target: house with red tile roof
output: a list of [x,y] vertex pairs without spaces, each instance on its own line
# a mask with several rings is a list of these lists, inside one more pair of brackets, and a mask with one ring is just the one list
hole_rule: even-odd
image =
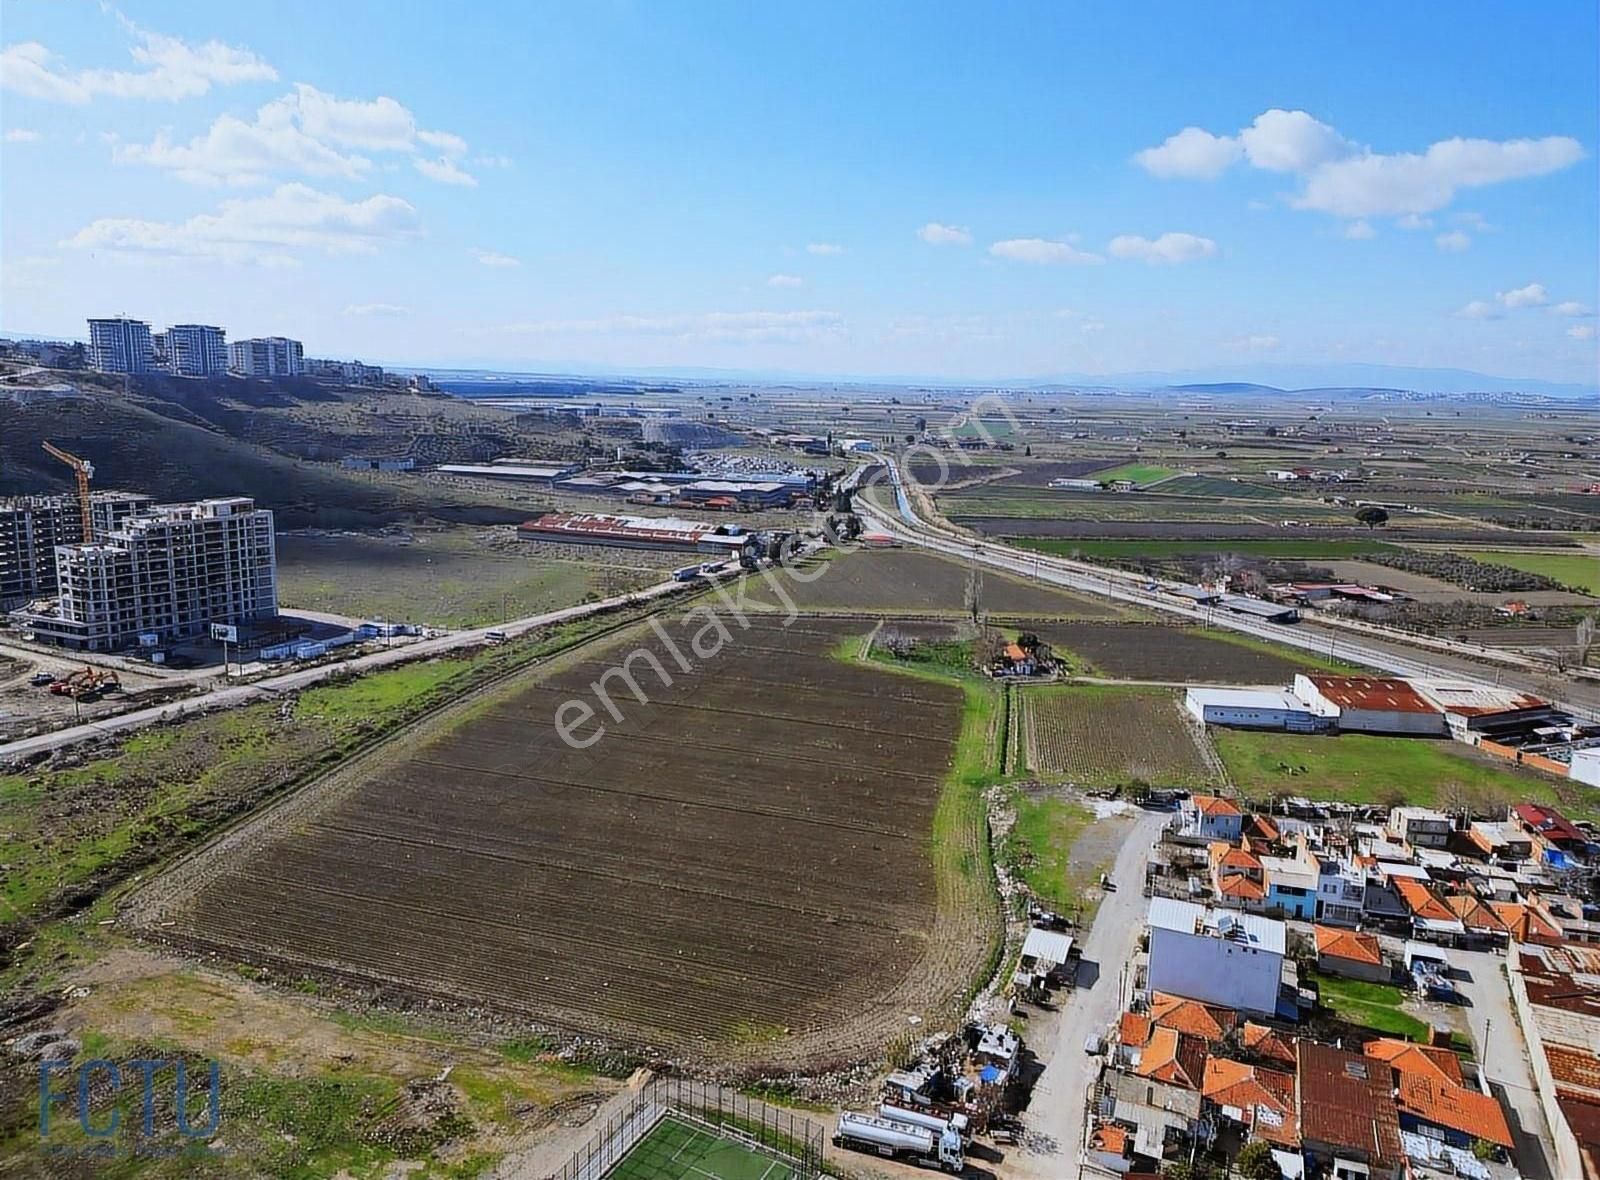
[[1556,809],[1539,803],[1521,803],[1513,809],[1514,816],[1530,834],[1545,846],[1565,851],[1582,851],[1589,841],[1581,830]]
[[1488,902],[1489,907],[1506,927],[1509,937],[1517,942],[1541,946],[1557,946],[1567,941],[1559,925],[1539,907],[1531,903],[1499,902]]
[[1212,1056],[1206,1063],[1201,1093],[1211,1108],[1215,1108],[1220,1115],[1249,1129],[1252,1137],[1264,1139],[1278,1147],[1299,1148],[1299,1131],[1295,1100],[1295,1078],[1293,1074]]
[[1316,949],[1318,970],[1326,974],[1374,982],[1388,982],[1392,976],[1392,969],[1383,959],[1378,938],[1373,934],[1315,924],[1313,931]]
[[1464,924],[1425,882],[1412,878],[1391,875],[1390,884],[1409,912],[1414,930],[1420,935],[1449,938],[1457,937],[1465,933]]
[[1509,935],[1509,929],[1489,903],[1472,894],[1452,894],[1443,899],[1445,904],[1461,921],[1469,936],[1481,942],[1486,942],[1499,947],[1505,946]]
[[1180,831],[1209,840],[1219,840],[1232,844],[1241,838],[1243,826],[1243,812],[1234,802],[1220,796],[1197,794],[1179,803]]
[[1158,1027],[1153,1030],[1133,1072],[1139,1077],[1188,1089],[1199,1090],[1202,1080],[1207,1051],[1205,1041],[1172,1028]]
[[1405,1072],[1422,1072],[1450,1084],[1465,1085],[1465,1080],[1458,1057],[1451,1050],[1435,1046],[1428,1046],[1397,1038],[1382,1037],[1367,1042],[1363,1047],[1363,1055],[1389,1064],[1392,1068]]
[[1343,1050],[1303,1039],[1297,1043],[1296,1107],[1299,1112],[1302,1151],[1321,1169],[1330,1169],[1334,1158],[1365,1164],[1373,1180],[1399,1180],[1406,1166],[1400,1134],[1399,1112],[1391,1090],[1392,1072],[1387,1065]]
[[1267,1026],[1248,1021],[1242,1028],[1241,1045],[1246,1054],[1277,1067],[1293,1071],[1296,1065],[1295,1038],[1279,1032]]
[[1174,1029],[1211,1043],[1223,1041],[1239,1022],[1237,1012],[1229,1008],[1156,991],[1151,998],[1149,1016],[1156,1026]]
[[1211,871],[1212,885],[1222,905],[1231,908],[1259,911],[1264,909],[1268,893],[1263,866],[1259,857],[1244,849],[1222,841],[1214,841],[1207,847]]
[[1402,1129],[1442,1138],[1453,1146],[1470,1149],[1479,1139],[1509,1150],[1514,1144],[1505,1115],[1497,1099],[1478,1090],[1443,1080],[1425,1070],[1403,1071],[1396,1069],[1397,1092],[1396,1097]]

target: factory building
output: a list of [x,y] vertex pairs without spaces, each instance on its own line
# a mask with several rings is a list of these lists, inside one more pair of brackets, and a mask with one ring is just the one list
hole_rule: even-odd
[[748,538],[739,530],[720,530],[709,523],[670,517],[637,517],[592,513],[566,513],[552,512],[518,526],[518,535],[525,540],[704,553],[727,557],[735,556]]
[[1425,698],[1407,681],[1401,679],[1297,674],[1294,680],[1293,693],[1320,717],[1334,719],[1340,731],[1433,736],[1443,736],[1446,731],[1443,711]]
[[1279,689],[1243,689],[1194,687],[1186,690],[1184,707],[1200,723],[1233,727],[1311,733],[1331,729],[1331,723],[1318,715],[1302,700],[1293,693]]
[[[63,494],[24,497],[0,501],[0,609],[8,609],[57,593],[56,546],[83,543],[81,510],[76,496]],[[149,497],[125,492],[103,491],[91,494],[92,525],[97,535],[108,533],[151,502]]]
[[237,624],[273,617],[277,612],[275,549],[272,513],[241,497],[160,506],[131,516],[92,543],[59,546],[56,550],[57,599],[13,612],[11,618],[43,640],[79,650],[106,651],[203,635],[210,623]]

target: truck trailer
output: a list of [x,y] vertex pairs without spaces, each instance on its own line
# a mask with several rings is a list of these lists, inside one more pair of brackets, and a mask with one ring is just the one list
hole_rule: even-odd
[[947,1126],[941,1133],[925,1127],[868,1114],[845,1112],[840,1115],[833,1141],[835,1145],[927,1167],[935,1167],[952,1174],[959,1174],[965,1169],[961,1134]]
[[940,1135],[947,1129],[957,1132],[964,1145],[971,1141],[971,1125],[967,1114],[956,1112],[946,1117],[932,1111],[922,1111],[888,1103],[881,1103],[878,1109],[878,1117],[892,1121],[921,1127]]

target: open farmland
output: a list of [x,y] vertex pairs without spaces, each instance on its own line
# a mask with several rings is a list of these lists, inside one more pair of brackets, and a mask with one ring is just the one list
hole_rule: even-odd
[[1237,684],[1285,684],[1298,672],[1321,664],[1317,657],[1220,631],[1159,623],[1117,623],[1071,622],[1039,628],[1039,636],[1068,658],[1074,673],[1090,672],[1113,678],[1181,683]]
[[1194,728],[1185,720],[1174,694],[1169,690],[1095,686],[1069,687],[1028,688],[1019,694],[1023,717],[1027,770],[1033,774],[1066,778],[1081,785],[1127,785],[1138,780],[1155,786],[1199,787],[1214,784],[1218,778],[1199,746]]
[[[924,552],[906,549],[850,553],[833,558],[824,570],[814,566],[802,572],[809,582],[775,571],[772,575],[800,610],[824,613],[843,612],[967,613],[969,568],[963,564]],[[1035,584],[980,568],[975,579],[980,609],[1001,616],[1073,618],[1117,618],[1122,614],[1114,606],[1050,587]],[[786,606],[770,586],[752,588],[749,601],[770,606]]]
[[[167,877],[140,900],[140,925],[180,946],[336,980],[392,996],[487,1008],[536,1025],[691,1055],[788,1064],[824,1062],[879,1051],[913,1013],[947,1018],[986,955],[984,896],[936,875],[934,828],[962,714],[962,689],[834,658],[860,624],[811,620],[794,628],[757,623],[714,659],[665,687],[636,664],[652,694],[647,708],[621,692],[624,718],[582,753],[563,745],[551,722],[562,701],[592,696],[592,683],[631,647],[586,651],[443,718],[401,749],[350,766],[312,795],[298,796]],[[952,846],[970,836],[944,827],[939,838]]]
[[1578,553],[1483,551],[1474,550],[1465,554],[1472,559],[1512,568],[1579,590],[1600,595],[1600,556],[1590,552]]

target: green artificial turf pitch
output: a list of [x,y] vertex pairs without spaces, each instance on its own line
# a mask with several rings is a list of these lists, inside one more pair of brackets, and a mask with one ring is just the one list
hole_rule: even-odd
[[797,1173],[794,1167],[776,1157],[728,1139],[721,1138],[668,1116],[657,1124],[606,1176],[606,1180],[795,1180]]

